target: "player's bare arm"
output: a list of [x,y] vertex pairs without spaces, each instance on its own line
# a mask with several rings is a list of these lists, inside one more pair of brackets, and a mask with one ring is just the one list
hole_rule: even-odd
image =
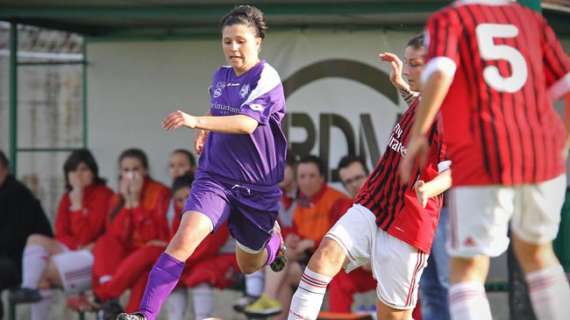
[[258,127],[258,122],[254,119],[248,116],[243,115],[221,116],[194,116],[178,110],[167,115],[165,119],[162,122],[162,127],[167,130],[170,131],[184,126],[193,129],[200,129],[222,133],[239,134],[250,134]]
[[390,80],[393,86],[398,90],[400,94],[408,104],[416,97],[420,94],[412,90],[409,85],[406,81],[402,76],[403,70],[403,63],[401,59],[396,55],[392,53],[388,52],[384,52],[379,54],[379,58],[381,62],[387,62],[391,64]]
[[428,199],[439,195],[446,191],[451,187],[452,183],[451,172],[451,168],[440,173],[433,179],[427,182],[422,180],[418,180],[414,186],[419,201],[424,208],[427,204]]
[[562,155],[565,160],[568,156],[568,153],[570,149],[570,93],[567,93],[564,98],[565,107],[564,110],[564,123],[566,131],[566,138],[563,150],[562,151]]
[[419,103],[411,133],[411,136],[407,148],[407,152],[400,167],[400,174],[403,180],[409,180],[412,169],[417,162],[421,168],[425,165],[429,149],[428,142],[425,135],[431,127],[451,84],[453,77],[445,72],[436,70],[429,77],[425,83],[422,90],[422,98]]

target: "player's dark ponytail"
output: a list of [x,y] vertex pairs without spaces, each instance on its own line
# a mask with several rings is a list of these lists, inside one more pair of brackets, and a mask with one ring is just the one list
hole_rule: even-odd
[[236,7],[227,14],[221,19],[221,28],[237,24],[241,24],[250,26],[256,29],[256,35],[264,40],[265,36],[265,32],[268,28],[265,21],[263,12],[257,8],[253,6],[249,5],[241,5]]

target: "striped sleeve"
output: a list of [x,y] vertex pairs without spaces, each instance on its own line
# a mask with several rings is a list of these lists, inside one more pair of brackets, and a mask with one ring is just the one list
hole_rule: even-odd
[[425,42],[427,50],[427,58],[428,62],[422,74],[422,82],[425,82],[434,71],[441,71],[453,77],[460,60],[459,47],[459,41],[463,29],[462,25],[458,19],[454,8],[448,8],[433,15],[428,21],[425,33]]
[[570,91],[570,60],[568,56],[565,52],[552,29],[544,19],[540,15],[539,17],[543,25],[542,28],[542,44],[543,60],[546,83],[550,95],[553,100],[557,100]]

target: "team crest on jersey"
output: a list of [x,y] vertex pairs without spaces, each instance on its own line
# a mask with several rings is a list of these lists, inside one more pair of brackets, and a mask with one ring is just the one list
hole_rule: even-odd
[[263,112],[264,108],[262,105],[258,104],[250,104],[249,106],[252,110],[261,112],[262,110]]
[[240,96],[243,98],[245,98],[249,92],[250,89],[249,84],[245,84],[245,85],[241,87],[240,92]]
[[226,83],[222,81],[220,81],[216,83],[216,86],[214,90],[213,91],[213,97],[216,98],[220,96],[221,96],[222,92],[226,85]]

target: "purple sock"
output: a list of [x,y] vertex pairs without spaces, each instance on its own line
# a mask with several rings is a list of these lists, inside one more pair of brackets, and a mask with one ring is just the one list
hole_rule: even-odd
[[270,265],[275,259],[279,251],[281,244],[281,237],[275,232],[273,232],[271,237],[267,244],[266,243],[266,248],[268,255],[266,265]]
[[179,261],[165,252],[160,255],[160,256],[150,272],[149,275],[143,297],[140,304],[140,312],[144,315],[147,320],[154,320],[158,315],[162,304],[176,286],[185,265],[184,262]]

